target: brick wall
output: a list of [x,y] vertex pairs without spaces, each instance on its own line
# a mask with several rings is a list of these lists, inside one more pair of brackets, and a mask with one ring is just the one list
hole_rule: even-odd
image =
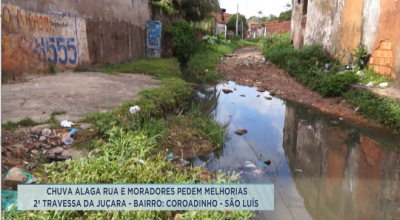
[[283,33],[287,32],[291,30],[291,22],[289,21],[274,21],[276,22],[272,22],[264,24],[265,25],[266,25],[268,35],[276,32],[279,33]]
[[381,41],[379,47],[373,52],[369,63],[370,67],[374,69],[377,72],[381,74],[391,74],[394,78],[394,72],[392,66],[393,57],[392,46],[392,42],[388,40],[383,40],[385,41]]

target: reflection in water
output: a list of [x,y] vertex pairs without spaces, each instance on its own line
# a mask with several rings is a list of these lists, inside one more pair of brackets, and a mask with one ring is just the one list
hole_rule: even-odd
[[[211,154],[196,158],[196,164],[202,164],[210,158],[215,158],[207,165],[209,169],[232,169],[238,173],[242,171],[239,166],[245,164],[247,160],[253,160],[257,168],[243,168],[245,181],[255,183],[275,183],[275,210],[258,213],[258,219],[396,219],[400,219],[400,160],[397,151],[400,141],[399,136],[388,135],[386,131],[360,125],[348,124],[298,104],[285,102],[279,99],[265,100],[262,96],[269,96],[268,92],[261,94],[253,88],[238,86],[231,82],[227,85],[217,85],[215,89],[208,89],[198,90],[201,98],[195,102],[203,104],[203,114],[213,114],[221,123],[227,123],[230,135],[221,155]],[[228,94],[220,93],[221,89],[226,87],[237,88],[234,93]],[[248,133],[242,136],[235,135],[234,132],[239,129],[248,129]],[[262,169],[261,162],[271,160],[271,165]]]
[[[284,134],[284,145],[285,153],[298,193],[303,197],[305,206],[312,219],[400,219],[400,212],[396,210],[400,207],[399,201],[400,185],[399,178],[400,162],[398,153],[383,147],[376,141],[362,134],[355,132],[346,132],[336,127],[331,127],[322,120],[318,120],[313,123],[313,130],[307,129],[307,122],[302,123],[301,117],[294,108],[287,106],[285,119]],[[303,172],[294,172],[300,168]]]

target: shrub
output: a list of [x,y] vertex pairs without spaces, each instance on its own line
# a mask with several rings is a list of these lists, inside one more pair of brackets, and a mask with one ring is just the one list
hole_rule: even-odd
[[238,35],[233,35],[228,38],[233,42],[241,40],[241,37]]
[[388,97],[379,97],[371,91],[367,90],[360,91],[356,90],[351,90],[343,94],[347,101],[352,104],[358,107],[357,113],[363,116],[368,116],[373,119],[377,122],[385,126],[393,128],[396,132],[400,132],[400,106],[396,100],[396,99]]
[[174,56],[183,64],[187,62],[192,54],[194,53],[196,44],[196,33],[195,31],[188,22],[184,20],[180,20],[180,21],[175,22],[170,26],[166,27],[165,30],[167,32],[171,32],[173,36],[173,41]]
[[349,73],[339,74],[335,74],[325,77],[322,82],[320,89],[319,89],[322,94],[322,95],[330,97],[339,96],[341,96],[345,91],[346,93],[349,84],[353,82],[356,82],[358,79],[357,75],[351,72],[347,72]]

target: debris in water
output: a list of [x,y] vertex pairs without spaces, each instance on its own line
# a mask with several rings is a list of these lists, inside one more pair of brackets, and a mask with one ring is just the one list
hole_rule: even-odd
[[295,169],[295,172],[304,172],[300,169]]
[[242,170],[241,172],[232,176],[232,180],[234,181],[238,180],[241,176],[240,176],[243,172]]
[[270,97],[263,97],[267,100],[272,100],[272,98]]
[[266,160],[268,161],[264,161],[265,164],[269,166],[270,166],[271,162],[271,160]]
[[227,94],[234,92],[230,89],[222,89],[222,91],[226,94]]
[[235,134],[240,135],[242,135],[247,133],[249,132],[245,129],[241,130],[239,130],[235,131]]
[[260,97],[260,95],[257,95],[257,97]]
[[262,169],[257,169],[253,171],[255,174],[259,174],[262,173]]
[[250,163],[248,164],[246,164],[245,167],[248,168],[256,168],[256,166],[254,164]]
[[245,97],[245,95],[240,95],[241,97]]

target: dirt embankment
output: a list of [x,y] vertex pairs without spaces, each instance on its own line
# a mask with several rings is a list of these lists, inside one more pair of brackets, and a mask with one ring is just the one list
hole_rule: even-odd
[[359,121],[366,121],[365,119],[357,115],[354,106],[346,102],[346,100],[342,98],[326,98],[318,93],[313,91],[296,81],[293,77],[283,70],[271,63],[265,61],[258,48],[256,47],[247,47],[236,50],[235,55],[226,59],[222,63],[218,64],[216,69],[225,75],[227,80],[235,81],[237,84],[253,87],[257,87],[260,91],[264,90],[269,91],[273,95],[285,99],[307,104],[328,113],[337,115],[338,119],[342,119],[348,118]]

